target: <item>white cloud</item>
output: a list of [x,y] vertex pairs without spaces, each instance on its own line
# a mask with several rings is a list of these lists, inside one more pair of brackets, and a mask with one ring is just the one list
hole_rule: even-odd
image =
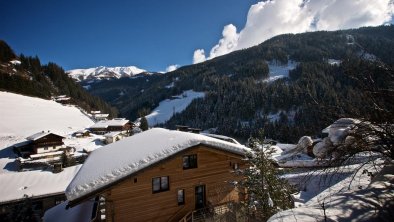
[[166,68],[166,72],[176,71],[174,70],[178,69],[179,65],[175,64],[176,65],[170,65]]
[[204,62],[206,60],[205,56],[205,52],[204,49],[198,49],[194,51],[193,60],[193,64]]
[[217,45],[216,45],[211,49],[209,59],[226,54],[232,51],[237,45],[238,40],[238,36],[236,27],[232,24],[228,24],[230,25],[225,26],[222,33],[223,37],[219,42]]
[[194,52],[193,62],[195,63],[204,61],[236,50],[250,47],[258,44],[276,35],[288,33],[299,33],[309,31],[346,29],[364,26],[375,26],[390,22],[394,13],[394,4],[392,0],[291,0],[271,0],[269,1],[263,1],[251,6],[249,10],[245,27],[238,33],[236,27],[231,24],[224,27],[222,37],[217,44],[211,50],[209,56],[205,56],[204,50],[199,49]]

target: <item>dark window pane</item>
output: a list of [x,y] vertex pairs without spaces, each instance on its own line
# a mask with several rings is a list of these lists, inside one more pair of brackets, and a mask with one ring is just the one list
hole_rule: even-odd
[[178,205],[184,204],[184,190],[182,189],[180,190],[178,190],[177,195]]
[[190,158],[190,167],[192,168],[196,168],[197,166],[197,155],[191,155]]
[[195,154],[191,155],[188,155],[183,157],[183,169],[186,169],[197,168],[197,155]]
[[184,156],[183,159],[183,168],[185,169],[189,168],[189,156]]
[[152,181],[153,192],[161,191],[160,190],[160,179],[159,177],[157,178],[153,178]]
[[168,182],[168,177],[161,177],[161,190],[168,190],[169,185]]

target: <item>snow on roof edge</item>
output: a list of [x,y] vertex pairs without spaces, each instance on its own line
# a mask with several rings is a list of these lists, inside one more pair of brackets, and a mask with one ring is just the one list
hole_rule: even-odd
[[[158,128],[154,128],[145,132],[125,139],[117,143],[108,145],[92,153],[87,160],[82,168],[70,183],[66,190],[66,196],[69,201],[73,201],[80,199],[108,186],[139,171],[175,155],[180,152],[194,146],[203,145],[225,151],[241,155],[243,155],[248,148],[240,144],[236,144],[198,134],[176,131],[172,131]],[[159,150],[155,150],[149,153],[144,153],[141,158],[121,164],[117,163],[114,164],[114,168],[104,169],[103,175],[98,174],[88,179],[85,178],[93,175],[85,175],[89,173],[89,168],[95,169],[95,165],[94,163],[102,157],[109,154],[103,154],[109,150],[113,151],[117,146],[120,152],[122,152],[121,148],[119,149],[119,146],[124,146],[140,139],[145,135],[154,134],[164,134],[166,139],[173,137],[182,137],[179,143],[172,144],[168,147],[163,148]],[[155,139],[155,143],[162,145],[158,139]],[[134,153],[138,153],[137,149]]]

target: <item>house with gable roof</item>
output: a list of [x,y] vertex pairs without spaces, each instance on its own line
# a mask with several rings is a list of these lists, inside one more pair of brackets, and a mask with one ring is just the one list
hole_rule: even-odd
[[113,118],[115,119],[107,120],[103,120],[99,121],[89,128],[92,133],[99,134],[104,134],[110,132],[118,131],[120,132],[127,133],[132,127],[132,125],[129,120],[128,120],[124,118]]
[[68,206],[73,207],[96,198],[102,200],[101,209],[95,212],[104,212],[97,218],[103,218],[108,221],[186,221],[201,209],[215,209],[220,208],[231,202],[237,202],[243,199],[242,193],[235,185],[241,178],[234,173],[234,169],[242,168],[246,165],[243,160],[246,147],[242,145],[194,133],[155,128],[103,147],[92,152],[65,191],[69,202]]

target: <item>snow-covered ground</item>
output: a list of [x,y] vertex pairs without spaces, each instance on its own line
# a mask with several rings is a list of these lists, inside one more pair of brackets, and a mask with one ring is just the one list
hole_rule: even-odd
[[76,138],[71,136],[72,133],[90,126],[94,124],[92,120],[80,110],[74,106],[62,105],[51,100],[47,100],[20,95],[6,92],[0,92],[0,193],[0,202],[4,202],[21,199],[26,195],[30,197],[33,196],[37,197],[42,195],[63,193],[67,186],[79,169],[81,165],[65,168],[62,172],[55,174],[51,172],[38,170],[22,172],[18,172],[15,160],[16,157],[12,150],[13,145],[20,142],[25,141],[25,138],[43,130],[57,133],[65,137],[64,141],[66,146],[72,146],[76,148],[78,152],[82,152],[83,148],[92,150],[102,146],[101,140],[102,136],[94,136],[83,138]]
[[170,119],[175,113],[179,113],[186,109],[194,99],[199,98],[203,98],[206,94],[202,92],[195,92],[192,90],[186,90],[188,91],[184,91],[181,95],[177,95],[175,98],[171,99],[167,99],[163,101],[160,102],[158,107],[153,110],[150,114],[146,116],[149,126],[153,126],[159,124],[164,123]]
[[297,62],[290,60],[289,59],[288,63],[283,65],[273,61],[268,62],[269,72],[269,78],[263,80],[263,82],[272,82],[276,80],[281,78],[288,77],[289,73],[289,71],[295,69],[298,64]]
[[72,106],[65,106],[50,100],[46,100],[38,98],[30,97],[12,93],[4,92],[0,92],[0,174],[3,173],[15,170],[14,159],[15,161],[15,156],[10,146],[25,140],[25,138],[38,132],[45,131],[49,131],[54,132],[66,137],[70,134],[76,131],[90,126],[94,124],[94,122],[77,108]]
[[[268,221],[272,222],[293,221],[372,221],[382,221],[383,217],[387,221],[392,221],[392,219],[386,217],[385,213],[390,215],[390,205],[385,205],[394,199],[393,189],[394,175],[394,165],[389,165],[383,168],[382,161],[376,163],[352,165],[335,169],[330,171],[324,170],[317,170],[311,173],[302,173],[298,175],[287,175],[286,178],[293,182],[297,182],[305,188],[299,194],[295,196],[296,204],[296,208],[280,212],[271,217]],[[363,172],[369,172],[375,175],[372,179],[368,174]],[[380,211],[385,208],[387,211]]]

